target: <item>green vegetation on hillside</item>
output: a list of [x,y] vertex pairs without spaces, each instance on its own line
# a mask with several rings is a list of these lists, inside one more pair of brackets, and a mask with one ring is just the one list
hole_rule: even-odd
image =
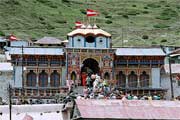
[[66,34],[74,29],[74,22],[78,20],[82,21],[86,19],[86,8],[90,8],[96,10],[100,12],[99,16],[95,17],[96,19],[91,18],[91,22],[96,20],[96,24],[108,32],[112,34],[113,44],[115,46],[131,46],[164,45],[173,45],[180,46],[180,7],[179,0],[0,0],[0,31],[1,35],[7,35],[13,33],[18,37],[24,39],[30,39],[28,38],[36,39],[40,38],[44,36],[51,36],[66,39]]

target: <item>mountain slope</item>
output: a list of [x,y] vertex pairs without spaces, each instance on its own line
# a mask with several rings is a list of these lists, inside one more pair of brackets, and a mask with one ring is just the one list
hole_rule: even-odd
[[44,36],[52,36],[61,38],[66,39],[66,34],[74,29],[74,21],[78,20],[82,21],[86,19],[85,11],[87,7],[93,9],[100,11],[100,15],[94,18],[91,18],[91,22],[96,21],[96,24],[108,32],[112,34],[113,44],[115,46],[145,46],[155,44],[160,45],[173,45],[180,46],[180,19],[179,15],[180,9],[179,0],[0,0],[0,33],[10,34],[12,33],[21,38],[26,39],[31,38],[36,39],[40,38]]

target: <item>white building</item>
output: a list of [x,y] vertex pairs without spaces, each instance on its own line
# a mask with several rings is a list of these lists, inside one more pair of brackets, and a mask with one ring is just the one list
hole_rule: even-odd
[[12,68],[11,63],[0,63],[0,98],[1,98],[7,102],[8,98],[7,100],[8,93],[8,89],[7,89],[9,84],[13,82],[13,66]]

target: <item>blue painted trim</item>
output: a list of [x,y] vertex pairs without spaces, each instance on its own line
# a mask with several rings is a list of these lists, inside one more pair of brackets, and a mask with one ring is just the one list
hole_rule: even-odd
[[95,42],[94,47],[96,48],[97,37],[96,39],[95,37]]
[[86,47],[86,40],[84,36],[84,47]]
[[72,47],[74,47],[74,37],[72,37]]
[[108,48],[108,40],[106,36],[106,48]]

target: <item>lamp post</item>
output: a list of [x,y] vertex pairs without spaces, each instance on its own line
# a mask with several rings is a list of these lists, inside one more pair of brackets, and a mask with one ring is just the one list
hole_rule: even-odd
[[174,99],[174,94],[173,85],[172,74],[171,63],[171,59],[170,55],[168,55],[169,65],[169,74],[171,87],[171,99]]

